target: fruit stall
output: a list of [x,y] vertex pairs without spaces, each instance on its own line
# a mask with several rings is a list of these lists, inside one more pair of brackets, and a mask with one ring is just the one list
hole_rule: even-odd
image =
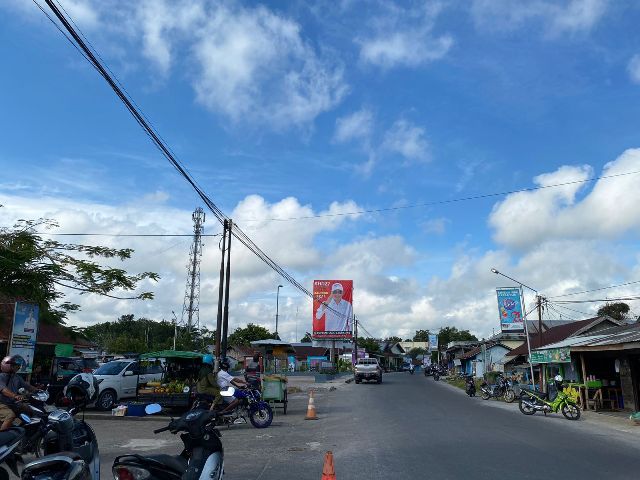
[[191,405],[192,397],[198,377],[198,372],[201,367],[203,355],[195,352],[166,350],[162,351],[145,353],[140,356],[141,366],[155,364],[161,364],[163,369],[162,379],[139,384],[137,395],[138,402],[145,403],[158,403],[164,407],[187,408]]

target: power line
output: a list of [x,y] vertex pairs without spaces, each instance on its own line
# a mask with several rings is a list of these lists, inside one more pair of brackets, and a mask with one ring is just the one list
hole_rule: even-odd
[[296,217],[280,218],[271,218],[262,220],[258,219],[245,219],[244,222],[279,221],[288,221],[323,218],[330,217],[351,216],[372,213],[378,213],[433,206],[483,199],[508,195],[512,194],[566,186],[576,184],[585,183],[631,175],[640,174],[640,170],[616,174],[596,176],[587,179],[570,181],[554,184],[523,188],[509,191],[491,193],[465,197],[399,206],[374,209],[370,209],[348,212],[330,213]]
[[571,301],[567,300],[561,301],[556,301],[555,304],[570,304],[593,303],[599,303],[606,302],[604,303],[616,302],[633,301],[640,300],[640,296],[631,296],[633,297],[610,298],[600,299],[578,300]]
[[636,281],[633,281],[615,285],[588,290],[587,290],[559,295],[547,297],[545,298],[558,298],[586,293],[590,293],[592,292],[615,288],[640,283],[640,280]]
[[[88,236],[121,237],[193,237],[193,234],[121,234],[99,233],[58,233],[40,232],[35,232],[36,235],[64,236]],[[199,235],[202,237],[217,237],[223,235],[220,233],[218,234],[205,234]]]
[[[74,28],[58,8],[53,0],[45,0],[49,7],[75,41],[78,47],[84,52],[83,57],[93,65],[122,102],[138,124],[162,154],[178,172],[191,186],[220,223],[231,220],[206,194],[183,164],[179,161],[152,126],[141,113],[130,98],[114,80]],[[235,227],[232,231],[232,235],[250,251],[277,273],[296,288],[309,297],[313,299],[313,294],[280,266],[256,245],[238,226],[234,225]],[[47,17],[55,24],[50,16]]]
[[555,305],[556,307],[571,311],[575,313],[578,313],[585,316],[586,317],[591,318],[592,316],[592,314],[576,310],[572,308],[567,307],[563,305],[560,305],[555,302],[548,302],[551,304]]

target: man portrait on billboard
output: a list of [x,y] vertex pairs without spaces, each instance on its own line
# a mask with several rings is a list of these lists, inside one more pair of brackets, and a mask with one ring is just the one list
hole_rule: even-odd
[[341,283],[334,283],[331,288],[328,298],[321,303],[316,312],[316,319],[320,320],[324,314],[325,318],[325,332],[340,332],[351,331],[352,315],[352,307],[351,303],[344,299],[344,289]]

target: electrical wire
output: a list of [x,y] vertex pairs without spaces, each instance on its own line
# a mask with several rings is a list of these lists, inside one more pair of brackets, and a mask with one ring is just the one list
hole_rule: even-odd
[[[156,147],[182,177],[187,181],[221,224],[231,220],[210,198],[198,184],[182,163],[176,157],[167,146],[153,127],[140,112],[126,93],[117,84],[84,41],[57,6],[54,0],[44,0],[67,31],[73,38],[78,47],[84,52],[83,57],[94,66],[108,84]],[[231,234],[250,251],[288,282],[308,297],[313,298],[313,294],[280,266],[255,244],[239,227],[235,225],[235,228],[231,228]],[[54,24],[53,19],[46,15]]]
[[[193,232],[192,234],[121,234],[99,233],[61,233],[39,232],[35,232],[36,235],[64,236],[93,236],[116,237],[192,237],[194,236]],[[217,234],[201,234],[200,237],[217,237],[222,236],[222,232]]]
[[426,207],[477,200],[510,195],[516,193],[530,192],[544,189],[561,187],[565,186],[615,178],[630,175],[640,174],[640,171],[631,171],[617,174],[596,176],[585,179],[565,182],[554,184],[529,187],[507,191],[490,193],[452,199],[440,200],[422,203],[374,209],[365,209],[357,211],[321,214],[297,217],[260,219],[243,219],[244,222],[285,221],[289,221],[333,217],[350,216],[374,213],[379,213],[409,209]]
[[636,281],[633,281],[615,285],[593,289],[559,295],[553,296],[547,296],[546,298],[550,299],[554,298],[558,298],[593,292],[625,286],[631,285],[640,283],[640,280]]
[[593,303],[600,303],[604,302],[607,303],[614,302],[635,301],[640,300],[640,296],[634,296],[630,297],[610,298],[600,299],[578,300],[568,301],[570,300],[558,301],[554,302],[557,304],[570,304]]

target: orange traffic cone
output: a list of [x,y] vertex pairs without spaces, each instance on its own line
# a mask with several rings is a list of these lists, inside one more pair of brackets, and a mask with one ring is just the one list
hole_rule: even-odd
[[322,476],[321,480],[335,480],[336,478],[333,459],[333,455],[331,451],[326,451],[325,457]]
[[310,390],[308,406],[307,414],[306,415],[305,420],[317,420],[318,418],[316,414],[315,406],[314,403],[313,390]]

